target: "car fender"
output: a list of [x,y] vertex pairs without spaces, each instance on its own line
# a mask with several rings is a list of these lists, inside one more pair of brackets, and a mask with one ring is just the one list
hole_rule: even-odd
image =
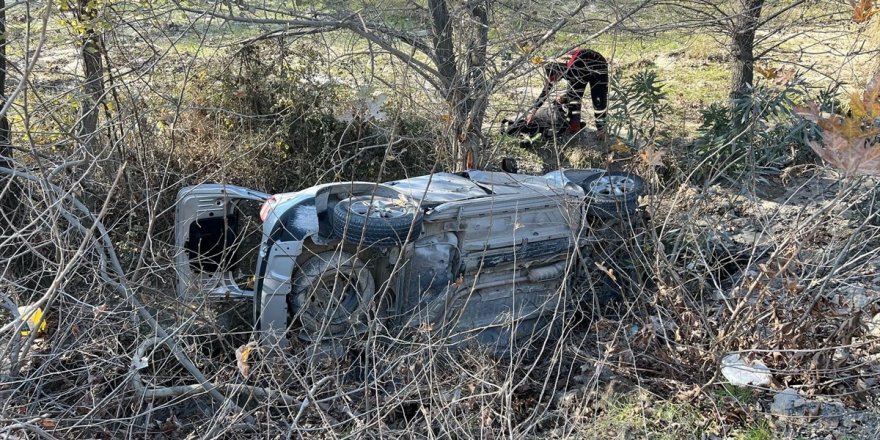
[[269,208],[263,225],[264,241],[259,254],[254,300],[254,321],[262,336],[262,344],[269,347],[277,344],[279,348],[286,348],[289,343],[286,333],[290,326],[287,297],[290,292],[296,268],[296,259],[301,255],[308,239],[322,245],[321,231],[329,231],[329,220],[326,214],[332,196],[344,198],[354,195],[375,194],[381,196],[395,197],[406,196],[399,191],[386,185],[367,182],[344,182],[319,185],[296,192],[276,195],[274,205]]

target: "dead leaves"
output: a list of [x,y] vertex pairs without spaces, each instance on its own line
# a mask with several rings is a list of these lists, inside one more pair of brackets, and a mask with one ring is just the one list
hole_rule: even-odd
[[631,153],[631,148],[619,139],[611,146],[611,152],[619,154],[627,154]]
[[872,120],[880,116],[880,71],[872,79],[867,86],[865,91],[861,95],[857,94],[852,94],[850,103],[851,107],[852,117],[858,119],[870,118]]
[[249,375],[250,369],[249,358],[253,351],[258,350],[257,342],[253,341],[241,346],[235,352],[238,370],[246,379]]
[[851,0],[851,4],[853,8],[852,22],[859,24],[867,22],[877,11],[873,7],[873,0]]
[[754,72],[757,73],[766,79],[773,79],[776,74],[776,70],[771,68],[766,67],[759,65],[754,65]]
[[107,312],[108,308],[106,303],[99,306],[98,306],[93,309],[94,316],[95,320],[100,320]]
[[658,149],[651,145],[650,145],[645,148],[639,152],[639,156],[646,165],[652,168],[655,168],[663,166],[663,157],[666,153],[665,150]]
[[817,142],[809,142],[815,152],[827,162],[851,175],[880,175],[880,146],[876,145],[868,146],[868,139],[862,139],[852,142],[835,133],[827,131],[823,133],[824,147],[819,146]]
[[781,68],[783,67],[775,68],[767,67],[759,65],[755,65],[753,70],[764,78],[764,79],[772,81],[779,85],[789,84],[796,77],[797,71],[793,68]]
[[612,281],[616,282],[618,280],[617,279],[614,273],[613,269],[609,268],[606,267],[599,262],[594,262],[595,266],[601,271],[605,273]]
[[821,142],[814,140],[807,141],[812,149],[825,161],[849,175],[869,175],[880,176],[880,144],[878,140],[880,133],[880,72],[877,73],[862,94],[852,94],[850,101],[850,114],[846,116],[835,114],[826,115],[822,113],[816,104],[797,108],[797,112],[805,118],[814,122],[823,130]]

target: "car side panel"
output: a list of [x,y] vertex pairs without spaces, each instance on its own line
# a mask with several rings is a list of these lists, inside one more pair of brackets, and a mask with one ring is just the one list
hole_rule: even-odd
[[[579,227],[579,208],[564,197],[533,193],[526,194],[495,196],[444,204],[425,216],[423,237],[414,244],[416,251],[412,254],[403,316],[408,316],[407,325],[429,328],[444,332],[456,342],[465,343],[469,340],[502,339],[517,339],[528,335],[497,332],[501,329],[530,332],[534,326],[513,324],[547,317],[553,314],[558,307],[565,278],[565,265],[575,241],[574,235]],[[439,261],[449,261],[448,271],[439,270]],[[508,341],[495,340],[497,347],[507,346]],[[449,255],[449,249],[454,249],[458,255]],[[430,272],[424,268],[437,265]],[[432,262],[421,262],[430,257]]]

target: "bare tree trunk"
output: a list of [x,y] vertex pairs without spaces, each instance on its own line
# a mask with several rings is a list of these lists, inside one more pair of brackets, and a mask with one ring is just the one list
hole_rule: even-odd
[[[4,221],[0,226],[0,231],[6,231],[8,222],[13,222],[7,216],[15,213],[17,185],[11,176],[5,175],[0,178],[0,208],[3,212],[0,216]],[[6,85],[7,60],[6,53],[6,0],[0,0],[0,109],[7,104]],[[0,166],[7,168],[13,168],[10,127],[7,115],[8,111],[0,117]]]
[[489,37],[488,14],[488,7],[485,0],[470,0],[468,4],[471,14],[475,19],[477,29],[469,47],[468,68],[468,76],[469,92],[467,106],[469,114],[467,126],[463,130],[465,148],[473,151],[476,164],[481,164],[482,145],[484,144],[484,136],[482,132],[482,125],[488,104],[489,93],[489,87],[486,76],[487,50]]
[[428,6],[431,14],[433,38],[434,58],[434,63],[437,67],[442,88],[441,93],[449,108],[450,121],[449,125],[452,157],[457,161],[464,156],[465,150],[460,146],[461,132],[466,123],[468,112],[462,98],[461,81],[456,64],[453,37],[453,26],[451,22],[447,0],[428,0]]
[[443,88],[441,92],[449,107],[450,119],[450,136],[453,157],[460,168],[466,168],[468,152],[472,152],[475,164],[480,164],[483,140],[481,128],[488,103],[488,84],[486,80],[486,54],[488,43],[488,10],[484,0],[470,0],[467,4],[468,9],[474,18],[477,27],[470,41],[466,72],[459,71],[454,51],[453,28],[446,0],[429,0],[433,32],[434,58]]
[[83,61],[84,73],[84,96],[82,100],[81,110],[77,134],[81,143],[90,153],[94,154],[96,148],[97,126],[100,106],[102,102],[104,93],[103,78],[104,70],[101,56],[100,37],[95,31],[93,23],[97,16],[94,6],[89,4],[89,0],[79,0],[77,13],[78,19],[87,28],[82,36],[80,49]]
[[755,35],[758,22],[765,0],[736,0],[737,14],[734,18],[731,49],[732,53],[730,96],[731,100],[744,96],[753,83],[754,75],[754,51]]
[[[6,75],[7,69],[6,46],[6,4],[5,0],[0,0],[0,107],[5,106],[7,101],[6,90]],[[0,166],[11,168],[11,164],[12,152],[10,136],[10,129],[7,115],[5,112],[0,118],[0,157]],[[6,183],[1,181],[0,183]]]

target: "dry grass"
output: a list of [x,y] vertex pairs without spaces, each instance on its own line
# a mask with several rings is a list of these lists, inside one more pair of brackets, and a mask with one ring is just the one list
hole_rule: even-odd
[[[637,169],[652,186],[642,205],[648,221],[595,230],[603,239],[589,249],[593,259],[612,272],[622,299],[607,307],[594,301],[609,273],[597,269],[572,280],[553,339],[536,335],[527,348],[499,357],[477,347],[456,349],[434,332],[397,332],[377,320],[365,336],[351,340],[333,357],[298,339],[288,351],[269,346],[248,353],[248,376],[242,376],[235,353],[254,338],[248,304],[181,303],[174,293],[173,198],[181,185],[220,180],[272,191],[298,189],[320,180],[387,179],[429,171],[437,160],[424,160],[421,148],[436,142],[434,113],[410,118],[430,106],[413,84],[393,84],[410,92],[396,97],[392,123],[371,123],[369,140],[351,134],[355,124],[335,127],[346,133],[309,146],[288,127],[302,127],[295,111],[285,125],[257,125],[233,86],[213,76],[227,62],[194,59],[203,42],[154,70],[124,56],[131,47],[111,47],[113,57],[140,74],[119,80],[101,129],[108,136],[90,156],[72,138],[76,81],[52,71],[63,61],[53,58],[37,66],[37,80],[13,117],[17,177],[0,179],[0,296],[6,304],[0,335],[0,436],[11,438],[438,438],[766,438],[801,434],[859,438],[877,434],[880,307],[880,196],[876,180],[843,176],[824,166],[796,166],[772,177],[753,171],[721,186],[689,180],[694,171],[669,156],[661,168],[642,163],[637,153],[599,152],[573,145],[551,145],[539,154],[501,145],[496,153],[528,157],[531,173],[551,164]],[[859,423],[830,425],[818,413],[784,420],[768,413],[774,395],[787,386],[814,400],[839,403]],[[765,388],[732,388],[719,372],[720,359],[732,351],[767,364],[774,380]],[[48,329],[21,337],[17,306],[42,301]],[[718,88],[720,67],[714,61],[701,70],[684,69],[675,88],[701,78],[700,90]],[[712,40],[691,38],[679,62],[689,65],[719,52]],[[674,105],[691,108],[697,101],[687,95]]]
[[[760,439],[769,426],[754,402],[770,402],[775,390],[794,385],[806,395],[839,398],[850,411],[872,410],[877,386],[877,340],[869,323],[878,310],[878,207],[871,204],[875,189],[869,181],[841,179],[832,172],[819,168],[763,188],[673,186],[655,187],[645,205],[652,218],[645,228],[616,227],[603,232],[605,239],[592,252],[614,272],[625,296],[611,308],[590,305],[595,289],[589,282],[575,285],[571,299],[581,303],[573,313],[559,314],[562,336],[501,358],[476,350],[451,350],[445,340],[430,333],[394,334],[378,325],[365,337],[347,342],[342,357],[315,356],[311,345],[296,342],[290,351],[253,353],[247,379],[239,373],[233,352],[250,338],[248,333],[224,333],[211,304],[180,305],[173,296],[170,243],[145,234],[139,257],[131,256],[123,289],[117,288],[118,274],[106,274],[112,251],[92,233],[83,234],[93,221],[64,198],[65,179],[48,190],[37,181],[14,180],[20,207],[9,220],[17,232],[4,240],[4,294],[21,305],[52,292],[46,303],[48,331],[23,340],[13,328],[5,333],[3,398],[10,430],[59,437],[101,436],[200,436],[259,437],[283,435],[412,437],[416,433],[443,437],[512,436],[699,438],[699,433]],[[718,367],[720,358],[733,350],[763,361],[773,370],[771,389],[725,391]],[[126,223],[154,232],[169,214],[145,222],[131,202],[112,197],[102,221],[114,243],[126,241]],[[141,316],[154,315],[196,367],[225,397],[214,401],[161,342],[144,342],[157,333]]]

